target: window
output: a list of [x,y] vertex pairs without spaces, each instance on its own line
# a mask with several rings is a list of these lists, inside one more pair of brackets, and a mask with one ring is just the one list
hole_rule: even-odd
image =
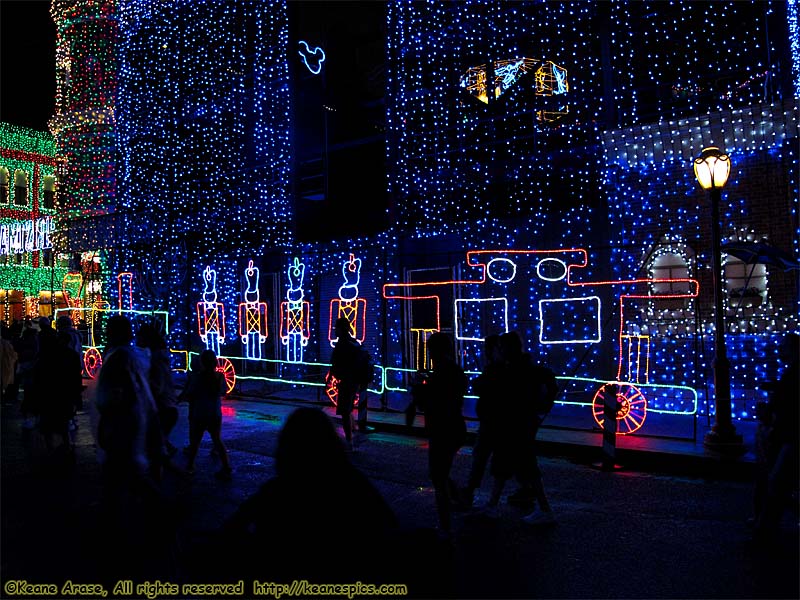
[[[659,255],[653,259],[650,269],[652,280],[666,280],[685,279],[689,278],[689,271],[686,259],[681,255],[676,253],[666,252]],[[687,294],[693,291],[691,283],[686,281],[655,281],[651,286],[651,293],[656,296]]]
[[16,169],[14,173],[14,204],[17,206],[25,206],[28,202],[28,176],[27,172],[21,169]]
[[735,257],[728,255],[724,264],[724,279],[729,305],[734,307],[759,305],[766,298],[767,284],[767,278],[766,265],[757,263],[749,264]]
[[10,177],[8,169],[6,167],[0,166],[0,204],[8,204],[9,200],[9,177]]
[[51,175],[44,176],[43,202],[42,200],[43,208],[51,210],[55,208],[54,202],[55,194],[55,177]]

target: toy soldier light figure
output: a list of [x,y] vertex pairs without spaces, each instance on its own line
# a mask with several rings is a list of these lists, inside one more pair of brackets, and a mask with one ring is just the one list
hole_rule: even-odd
[[203,301],[197,304],[198,332],[207,349],[213,350],[218,357],[220,354],[220,346],[225,342],[225,325],[224,304],[217,302],[216,281],[216,272],[207,266],[203,273],[205,288],[203,294]]
[[303,358],[303,348],[307,345],[310,336],[309,329],[309,303],[304,301],[303,282],[305,266],[295,257],[293,262],[289,267],[287,271],[289,282],[289,288],[287,292],[287,300],[281,303],[281,329],[280,333],[281,341],[287,348],[287,361],[291,363],[301,362]]
[[[360,270],[362,262],[360,258],[356,258],[351,252],[348,259],[342,263],[342,271],[344,283],[338,290],[339,297],[331,300],[329,314],[329,342],[334,348],[339,338],[335,330],[335,324],[340,317],[348,320],[350,336],[360,343],[365,340],[366,320],[366,299],[358,297],[359,293]],[[334,405],[338,405],[338,381],[329,371],[326,377],[326,394]],[[359,406],[359,393],[355,401],[355,406]]]
[[339,298],[331,300],[329,319],[329,339],[331,346],[335,346],[337,339],[335,332],[335,321],[342,316],[350,322],[352,335],[359,343],[363,343],[366,333],[366,299],[358,297],[359,293],[358,287],[360,279],[361,259],[356,257],[350,252],[349,259],[342,264],[342,272],[345,282],[338,290]]
[[245,271],[247,287],[244,293],[244,302],[239,304],[239,332],[245,351],[245,357],[249,359],[261,359],[262,355],[261,346],[268,336],[267,321],[267,304],[259,299],[259,268],[252,266],[254,261],[250,260]]

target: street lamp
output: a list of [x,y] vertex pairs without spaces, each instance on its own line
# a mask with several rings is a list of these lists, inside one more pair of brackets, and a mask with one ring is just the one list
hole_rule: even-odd
[[704,445],[710,449],[728,453],[740,454],[744,452],[741,435],[737,434],[731,418],[730,366],[726,351],[725,334],[721,244],[719,207],[722,187],[726,184],[730,170],[730,158],[716,147],[706,147],[694,162],[694,172],[698,181],[703,189],[709,190],[711,202],[712,223],[713,283],[715,310],[715,354],[713,362],[715,399],[715,423],[704,439]]

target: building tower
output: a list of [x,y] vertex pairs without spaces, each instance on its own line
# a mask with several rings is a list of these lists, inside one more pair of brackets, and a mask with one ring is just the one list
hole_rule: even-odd
[[57,80],[55,113],[50,123],[50,129],[55,138],[57,154],[62,160],[59,176],[61,194],[59,207],[62,218],[59,222],[57,240],[60,248],[74,253],[104,246],[110,230],[106,215],[113,211],[116,196],[117,150],[114,115],[117,82],[115,50],[118,32],[114,0],[52,0],[51,13],[57,28],[56,57],[56,76]]

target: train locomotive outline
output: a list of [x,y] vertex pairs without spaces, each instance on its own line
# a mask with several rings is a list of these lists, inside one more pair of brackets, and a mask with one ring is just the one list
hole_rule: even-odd
[[[466,293],[454,298],[453,319],[455,340],[483,341],[482,324],[470,323],[468,317],[487,313],[483,303],[488,303],[503,332],[513,329],[508,317],[509,302],[516,300],[502,290],[518,278],[518,263],[525,258],[534,265],[535,278],[551,287],[558,282],[563,283],[561,296],[531,298],[538,308],[539,344],[580,346],[602,342],[602,305],[600,297],[590,293],[591,288],[606,286],[634,287],[634,291],[618,293],[617,370],[614,380],[562,375],[557,377],[568,387],[592,385],[596,386],[590,402],[594,421],[602,428],[606,393],[616,396],[617,430],[619,434],[630,434],[640,429],[646,418],[649,404],[645,390],[658,396],[669,396],[687,408],[683,410],[654,409],[656,413],[697,414],[698,396],[695,389],[685,385],[651,383],[650,378],[650,336],[628,331],[625,312],[626,303],[636,299],[657,300],[695,299],[699,295],[699,282],[692,278],[644,278],[598,281],[578,281],[574,272],[588,266],[588,252],[580,247],[549,250],[472,250],[466,252],[467,269],[473,276],[434,281],[387,283],[383,287],[383,297],[411,302],[433,302],[436,313],[436,322],[432,327],[413,332],[415,349],[415,365],[426,364],[424,342],[430,334],[440,328],[442,304],[437,288],[453,286]],[[561,338],[553,335],[551,325],[565,315],[568,307],[579,307],[576,312],[584,316],[584,324],[590,325],[581,337]],[[658,283],[683,289],[672,293],[653,293]],[[492,290],[482,298],[477,292],[484,287]],[[587,404],[559,399],[560,404]]]
[[[368,391],[378,394],[411,391],[408,382],[416,371],[428,368],[426,341],[432,333],[441,329],[444,296],[452,297],[454,336],[459,344],[482,342],[488,329],[485,315],[492,314],[492,326],[506,332],[517,327],[509,319],[509,305],[530,302],[527,310],[518,307],[517,314],[527,315],[538,323],[538,344],[573,349],[601,343],[604,318],[601,297],[591,292],[598,287],[623,287],[614,297],[617,312],[616,339],[616,375],[602,379],[557,373],[565,393],[556,402],[566,405],[591,406],[593,420],[602,428],[605,395],[615,394],[619,435],[637,432],[642,427],[649,411],[689,415],[697,413],[698,395],[695,388],[677,383],[656,383],[651,380],[651,336],[637,332],[636,322],[626,320],[626,306],[636,300],[697,299],[700,285],[695,278],[643,278],[581,282],[575,274],[588,266],[588,251],[579,247],[542,250],[467,250],[464,276],[436,280],[383,283],[381,291],[388,304],[397,300],[411,304],[422,302],[432,308],[436,321],[423,327],[408,327],[404,333],[411,338],[413,368],[375,364],[378,375]],[[345,283],[328,307],[327,342],[332,345],[331,323],[342,314],[352,319],[355,338],[364,341],[366,305],[357,290],[361,261],[351,253],[341,266]],[[120,298],[118,308],[112,308],[104,301],[91,306],[59,309],[75,318],[78,313],[88,311],[88,322],[92,325],[105,313],[149,315],[162,323],[163,330],[168,334],[169,320],[166,311],[137,311],[132,309],[132,294],[128,272],[118,275]],[[203,271],[205,287],[202,301],[197,303],[198,332],[222,332],[222,306],[216,299],[212,268]],[[218,369],[225,374],[228,392],[233,391],[237,378],[234,362],[247,361],[291,364],[311,372],[326,371],[330,364],[308,361],[290,353],[287,360],[219,355]],[[322,388],[330,401],[336,405],[335,383],[328,372],[321,382],[280,376],[261,378],[269,381]],[[94,326],[89,327],[89,345],[83,356],[86,375],[95,377],[102,363],[100,345],[94,337]],[[544,284],[545,293],[512,294],[512,288],[521,284],[532,286]],[[303,308],[302,343],[310,337],[309,306]],[[670,397],[671,406],[652,405],[651,397]],[[286,332],[286,302],[281,308],[282,339]],[[183,371],[189,368],[189,351],[172,350],[173,354],[185,355]],[[525,264],[531,267],[528,280],[519,274]],[[563,335],[565,325],[583,324],[583,330],[574,328]],[[657,284],[666,284],[670,293],[656,293]],[[565,399],[574,392],[591,401]],[[207,328],[209,313],[220,318],[209,320],[220,327]],[[266,306],[259,306],[259,314],[266,325]],[[288,269],[296,271],[301,265],[296,257]],[[258,335],[263,338],[267,328],[259,326]],[[259,377],[244,376],[240,379],[255,379]]]

